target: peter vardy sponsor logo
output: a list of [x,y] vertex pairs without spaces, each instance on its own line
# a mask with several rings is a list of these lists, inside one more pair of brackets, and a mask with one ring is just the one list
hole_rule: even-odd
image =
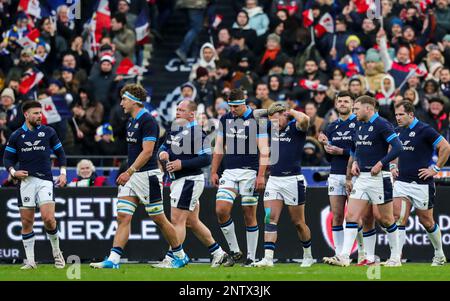
[[351,140],[352,138],[352,136],[348,134],[352,133],[350,131],[340,132],[341,131],[337,132],[336,133],[337,136],[332,137],[332,140],[335,141],[342,141]]
[[40,144],[41,140],[37,140],[33,143],[28,141],[24,142],[25,145],[29,147],[21,148],[22,153],[23,152],[38,151],[45,151],[45,146],[37,146]]
[[402,143],[404,151],[414,151],[415,149],[415,147],[413,146],[408,146],[410,142],[410,140],[406,140],[408,141],[403,141]]

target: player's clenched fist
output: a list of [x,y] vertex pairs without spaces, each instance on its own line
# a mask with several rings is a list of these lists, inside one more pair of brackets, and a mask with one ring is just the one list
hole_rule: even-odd
[[160,152],[159,157],[160,160],[163,161],[168,161],[169,159],[169,154],[167,152],[163,151],[164,152]]

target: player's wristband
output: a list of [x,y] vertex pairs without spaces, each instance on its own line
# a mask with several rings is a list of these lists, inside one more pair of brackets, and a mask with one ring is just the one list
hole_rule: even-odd
[[14,177],[14,175],[16,171],[14,168],[10,168],[9,172],[12,177]]
[[389,166],[389,168],[390,170],[395,169],[397,169],[397,165],[393,163],[392,162]]
[[435,165],[434,165],[432,169],[434,170],[432,171],[435,171],[437,173],[441,171],[441,168],[440,168]]
[[61,168],[60,171],[60,175],[67,175],[67,173],[66,168]]

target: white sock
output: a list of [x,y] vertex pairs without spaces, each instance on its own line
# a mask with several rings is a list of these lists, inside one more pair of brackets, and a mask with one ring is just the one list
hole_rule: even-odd
[[120,247],[113,247],[111,250],[110,254],[108,258],[108,260],[114,263],[114,264],[118,264],[120,261],[120,259],[123,254],[123,249]]
[[185,253],[183,249],[182,245],[179,246],[174,248],[172,248],[172,253],[173,251],[174,256],[180,259],[183,259],[185,257]]
[[358,247],[358,256],[359,258],[360,254],[365,254],[364,245],[363,232],[363,228],[359,226],[356,238]]
[[342,252],[340,255],[347,257],[349,257],[351,253],[356,237],[358,233],[358,224],[356,223],[346,223],[346,226],[344,230],[344,240],[343,245]]
[[218,253],[223,252],[222,248],[217,244],[219,243],[215,242],[213,244],[208,247],[208,249],[211,255],[214,255]]
[[405,226],[398,226],[398,230],[399,234],[398,233],[399,239],[399,251],[400,257],[402,254],[402,250],[406,240],[406,233]]
[[264,244],[265,254],[265,258],[268,260],[273,261],[275,247],[275,243],[273,242],[265,242]]
[[341,254],[342,250],[344,237],[344,232],[342,224],[341,226],[333,226],[332,228],[332,232],[333,240],[335,248],[335,255],[337,255]]
[[399,244],[399,232],[396,223],[395,223],[390,226],[386,228],[386,229],[388,233],[388,239],[391,251],[391,255],[390,258],[399,259],[400,259]]
[[27,260],[30,263],[35,263],[34,247],[35,243],[35,234],[32,230],[32,232],[28,234],[22,234],[22,239],[24,247]]
[[301,242],[303,246],[303,258],[310,258],[312,257],[311,246],[311,240],[307,240],[309,241],[301,241]]
[[247,258],[250,258],[251,260],[255,261],[256,257],[256,253],[258,241],[259,231],[257,224],[256,226],[248,227],[246,228],[247,248]]
[[436,223],[433,230],[430,232],[427,231],[428,238],[430,239],[435,250],[435,255],[438,256],[444,256],[444,253],[442,247],[441,231],[440,228],[437,223]]
[[47,235],[50,241],[53,251],[58,251],[60,250],[59,245],[59,239],[58,232],[58,228],[53,229],[55,230],[47,230],[46,228]]
[[222,231],[228,244],[231,251],[236,253],[241,251],[240,250],[235,233],[235,229],[233,220],[231,218],[225,223],[220,225]]
[[363,233],[363,237],[365,254],[367,260],[374,262],[375,260],[375,256],[376,236],[376,229],[373,229]]

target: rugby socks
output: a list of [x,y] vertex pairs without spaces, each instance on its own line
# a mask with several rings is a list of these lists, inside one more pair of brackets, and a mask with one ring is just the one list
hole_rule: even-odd
[[363,228],[359,226],[356,238],[358,247],[358,257],[365,254],[364,245],[363,232]]
[[268,260],[273,261],[274,254],[275,248],[275,244],[274,242],[270,242],[266,241],[267,242],[264,242],[265,255],[264,257]]
[[358,224],[356,223],[347,222],[346,225],[344,232],[344,240],[343,244],[342,253],[339,255],[342,255],[348,258],[350,256],[353,246],[354,243],[358,233]]
[[173,259],[174,259],[174,255],[172,250],[170,249],[169,249],[166,254],[166,257]]
[[311,247],[311,239],[310,239],[306,241],[301,241],[303,248],[303,258],[312,258]]
[[258,225],[254,225],[256,226],[247,226],[246,228],[247,248],[247,258],[249,258],[254,261],[255,261],[256,257],[256,253],[258,241],[259,231]]
[[211,255],[215,255],[217,253],[222,251],[222,249],[217,242],[214,242],[213,244],[208,247],[208,249]]
[[391,251],[391,257],[389,258],[400,259],[401,254],[399,250],[399,233],[398,228],[396,223],[393,223],[393,224],[386,228],[386,230],[388,233],[388,239]]
[[442,247],[441,231],[440,228],[436,222],[434,226],[431,230],[428,230],[427,228],[427,233],[428,237],[432,243],[433,246],[435,250],[435,255],[438,256],[444,256],[444,253]]
[[113,247],[111,250],[110,254],[108,258],[108,260],[114,263],[115,264],[119,264],[120,260],[120,259],[123,254],[124,253],[122,248],[120,247]]
[[399,225],[398,228],[399,235],[398,233],[399,239],[399,251],[400,257],[402,254],[402,250],[406,240],[406,232],[405,228],[407,227]]
[[179,245],[179,246],[172,248],[173,255],[177,258],[182,259],[186,256],[185,255],[182,245]]
[[50,230],[46,229],[46,232],[51,244],[53,251],[58,251],[60,250],[59,245],[59,238],[58,233],[58,229],[57,226],[54,230]]
[[343,245],[344,235],[344,229],[342,225],[338,225],[340,226],[332,226],[332,235],[335,248],[335,255],[337,255],[341,254]]
[[35,234],[33,230],[31,233],[26,234],[22,234],[22,239],[24,247],[27,260],[30,263],[35,263],[34,247],[35,243]]
[[375,256],[376,236],[376,230],[375,228],[366,232],[363,232],[363,236],[365,255],[367,260],[373,262],[375,262]]
[[231,251],[236,253],[240,251],[235,232],[235,227],[232,219],[231,217],[228,221],[220,225],[222,231],[228,244]]

